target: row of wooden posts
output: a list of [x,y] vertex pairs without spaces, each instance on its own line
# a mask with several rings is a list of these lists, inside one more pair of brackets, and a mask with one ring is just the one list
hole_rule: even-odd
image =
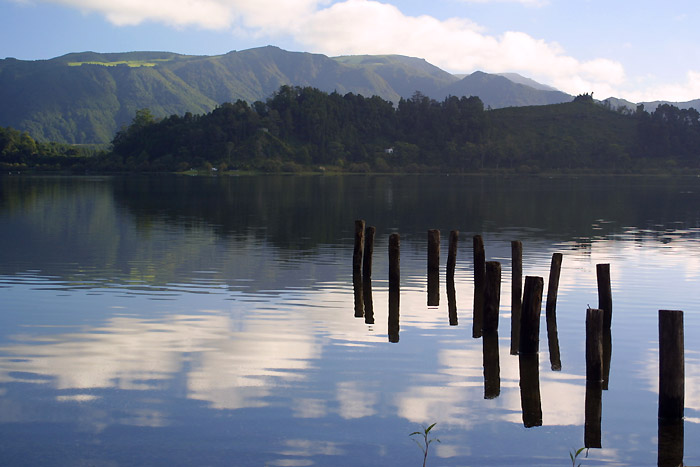
[[[538,374],[538,358],[543,282],[543,277],[529,276],[522,280],[522,242],[512,240],[511,355],[520,355],[521,391],[525,426],[541,425],[541,408],[539,404],[539,377],[523,379],[523,375]],[[586,447],[600,447],[601,391],[608,389],[612,344],[612,294],[609,264],[596,264],[599,303],[597,308],[586,308]],[[484,347],[485,398],[497,397],[500,390],[500,380],[498,376],[498,328],[500,303],[501,263],[486,260],[483,238],[477,234],[473,238],[474,270],[474,298],[472,336],[476,338],[483,337]],[[659,352],[660,360],[658,417],[664,421],[682,420],[684,413],[684,365],[683,312],[675,310],[659,310]],[[364,220],[356,220],[355,225],[355,239],[353,261],[353,278],[355,284],[364,282],[366,291],[370,290],[369,302],[365,291],[364,307],[371,307],[371,280],[375,227],[365,226]],[[562,253],[553,253],[545,309],[551,369],[555,371],[561,370],[561,366],[556,319],[556,304],[562,260]],[[389,341],[398,342],[398,325],[400,278],[400,238],[398,233],[392,233],[389,238]],[[428,285],[427,306],[439,306],[440,230],[430,229],[428,233],[428,259],[427,263]],[[447,292],[450,324],[457,325],[454,279],[459,232],[453,229],[450,233],[446,273]],[[495,352],[496,366],[486,364],[487,356],[491,361]]]

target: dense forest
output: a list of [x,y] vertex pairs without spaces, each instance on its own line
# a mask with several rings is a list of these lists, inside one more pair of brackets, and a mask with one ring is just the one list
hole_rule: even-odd
[[139,110],[130,125],[122,128],[115,136],[109,151],[94,153],[72,146],[35,143],[28,134],[8,129],[0,130],[0,168],[68,168],[79,170],[112,171],[259,170],[273,172],[321,171],[334,170],[351,172],[426,171],[470,172],[489,170],[529,172],[546,171],[600,171],[623,172],[686,169],[700,169],[700,114],[694,109],[681,109],[665,103],[649,114],[641,105],[634,111],[613,109],[597,103],[587,94],[576,97],[571,103],[490,110],[476,97],[449,97],[439,102],[418,92],[395,105],[379,97],[368,98],[354,94],[327,93],[311,87],[283,86],[265,101],[225,103],[208,113],[199,115],[188,113],[156,120],[148,109]]

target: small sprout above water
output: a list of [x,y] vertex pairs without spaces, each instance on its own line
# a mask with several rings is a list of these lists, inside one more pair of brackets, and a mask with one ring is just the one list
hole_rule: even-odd
[[440,440],[436,438],[429,438],[430,431],[435,427],[436,423],[434,423],[427,427],[423,427],[423,431],[416,431],[410,434],[411,437],[418,435],[424,437],[420,442],[414,438],[412,438],[424,454],[423,467],[427,466],[426,465],[429,449],[429,445],[434,441],[440,442]]
[[[587,448],[584,447],[580,447],[577,451],[570,451],[569,453],[572,463],[572,467],[581,467],[581,463],[576,464],[577,459],[583,450]],[[587,458],[588,454],[588,450],[587,449],[585,457]]]

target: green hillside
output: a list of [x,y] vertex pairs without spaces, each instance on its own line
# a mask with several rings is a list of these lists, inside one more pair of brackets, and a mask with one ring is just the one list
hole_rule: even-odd
[[640,120],[585,101],[543,106],[513,107],[490,111],[490,132],[491,157],[510,167],[530,166],[562,169],[588,167],[603,167],[607,169],[632,168],[633,156],[642,157],[637,138]]
[[477,71],[444,88],[442,97],[449,95],[463,95],[467,93],[479,96],[486,105],[492,108],[554,104],[567,102],[571,101],[572,97],[560,91],[543,90],[515,82],[503,76],[495,75]]
[[[73,143],[105,143],[111,140],[120,126],[129,122],[139,108],[147,107],[160,116],[187,111],[203,113],[213,109],[216,103],[180,79],[169,69],[161,65],[134,67],[126,65],[108,66],[84,63],[140,60],[136,56],[124,58],[125,53],[112,57],[93,54],[75,54],[52,60],[36,62],[24,62],[8,59],[0,61],[0,100],[4,103],[0,108],[0,125],[12,127],[29,132],[36,140]],[[80,62],[81,66],[69,66]]]
[[426,95],[434,97],[440,94],[442,89],[459,80],[453,75],[446,72],[422,59],[397,55],[360,55],[358,56],[343,56],[334,58],[338,62],[346,65],[370,70],[384,79],[388,83],[392,83],[393,90],[401,97],[410,97],[414,92],[419,91]]
[[[265,100],[283,85],[308,86],[327,92],[351,93],[369,97],[376,95],[395,104],[402,98],[408,98],[418,91],[427,96],[440,99],[447,95],[465,96],[478,95],[483,89],[469,86],[452,75],[420,59],[395,55],[377,56],[328,57],[323,55],[288,51],[269,46],[214,56],[189,56],[165,52],[96,53],[92,52],[74,53],[48,60],[24,61],[13,59],[0,59],[0,125],[26,131],[36,140],[72,143],[108,143],[120,128],[131,121],[137,109],[148,108],[156,118],[188,113],[197,114],[209,112],[222,103],[243,100],[249,103]],[[547,92],[520,85],[513,89],[513,83],[503,78],[502,85],[509,86],[508,91],[492,86],[483,101],[493,108],[505,105],[540,104],[551,103]]]

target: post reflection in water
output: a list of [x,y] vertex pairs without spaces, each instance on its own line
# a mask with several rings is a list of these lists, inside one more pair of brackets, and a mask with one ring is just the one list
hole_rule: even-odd
[[363,281],[362,290],[365,318],[365,324],[374,324],[373,298],[372,297],[372,283],[371,278],[365,278]]
[[602,383],[597,381],[589,381],[586,383],[585,406],[584,439],[584,446],[587,448],[602,448],[601,432],[602,410]]
[[612,348],[612,336],[611,329],[604,327],[603,332],[603,336],[602,345],[603,349],[602,370],[602,390],[608,390],[611,366]]
[[658,418],[658,467],[675,467],[683,465],[684,449],[684,419],[670,419]]
[[439,307],[439,286],[440,280],[439,271],[432,270],[428,272],[428,280],[427,307]]
[[357,271],[353,271],[353,281],[354,303],[354,316],[357,318],[362,318],[364,315],[364,305],[363,282],[362,275]]
[[457,326],[458,324],[457,306],[456,299],[456,292],[455,287],[454,278],[448,276],[447,281],[448,314],[449,322],[450,326]]
[[394,294],[390,294],[389,304],[388,323],[388,338],[389,342],[394,343],[399,343],[399,306],[398,293],[395,299],[392,299],[393,295]]
[[523,423],[526,428],[541,426],[543,425],[540,389],[539,376],[539,356],[537,353],[525,354],[519,354],[520,388]]
[[484,399],[496,399],[500,394],[500,366],[498,340],[498,331],[484,331],[482,338],[483,348],[484,385]]

